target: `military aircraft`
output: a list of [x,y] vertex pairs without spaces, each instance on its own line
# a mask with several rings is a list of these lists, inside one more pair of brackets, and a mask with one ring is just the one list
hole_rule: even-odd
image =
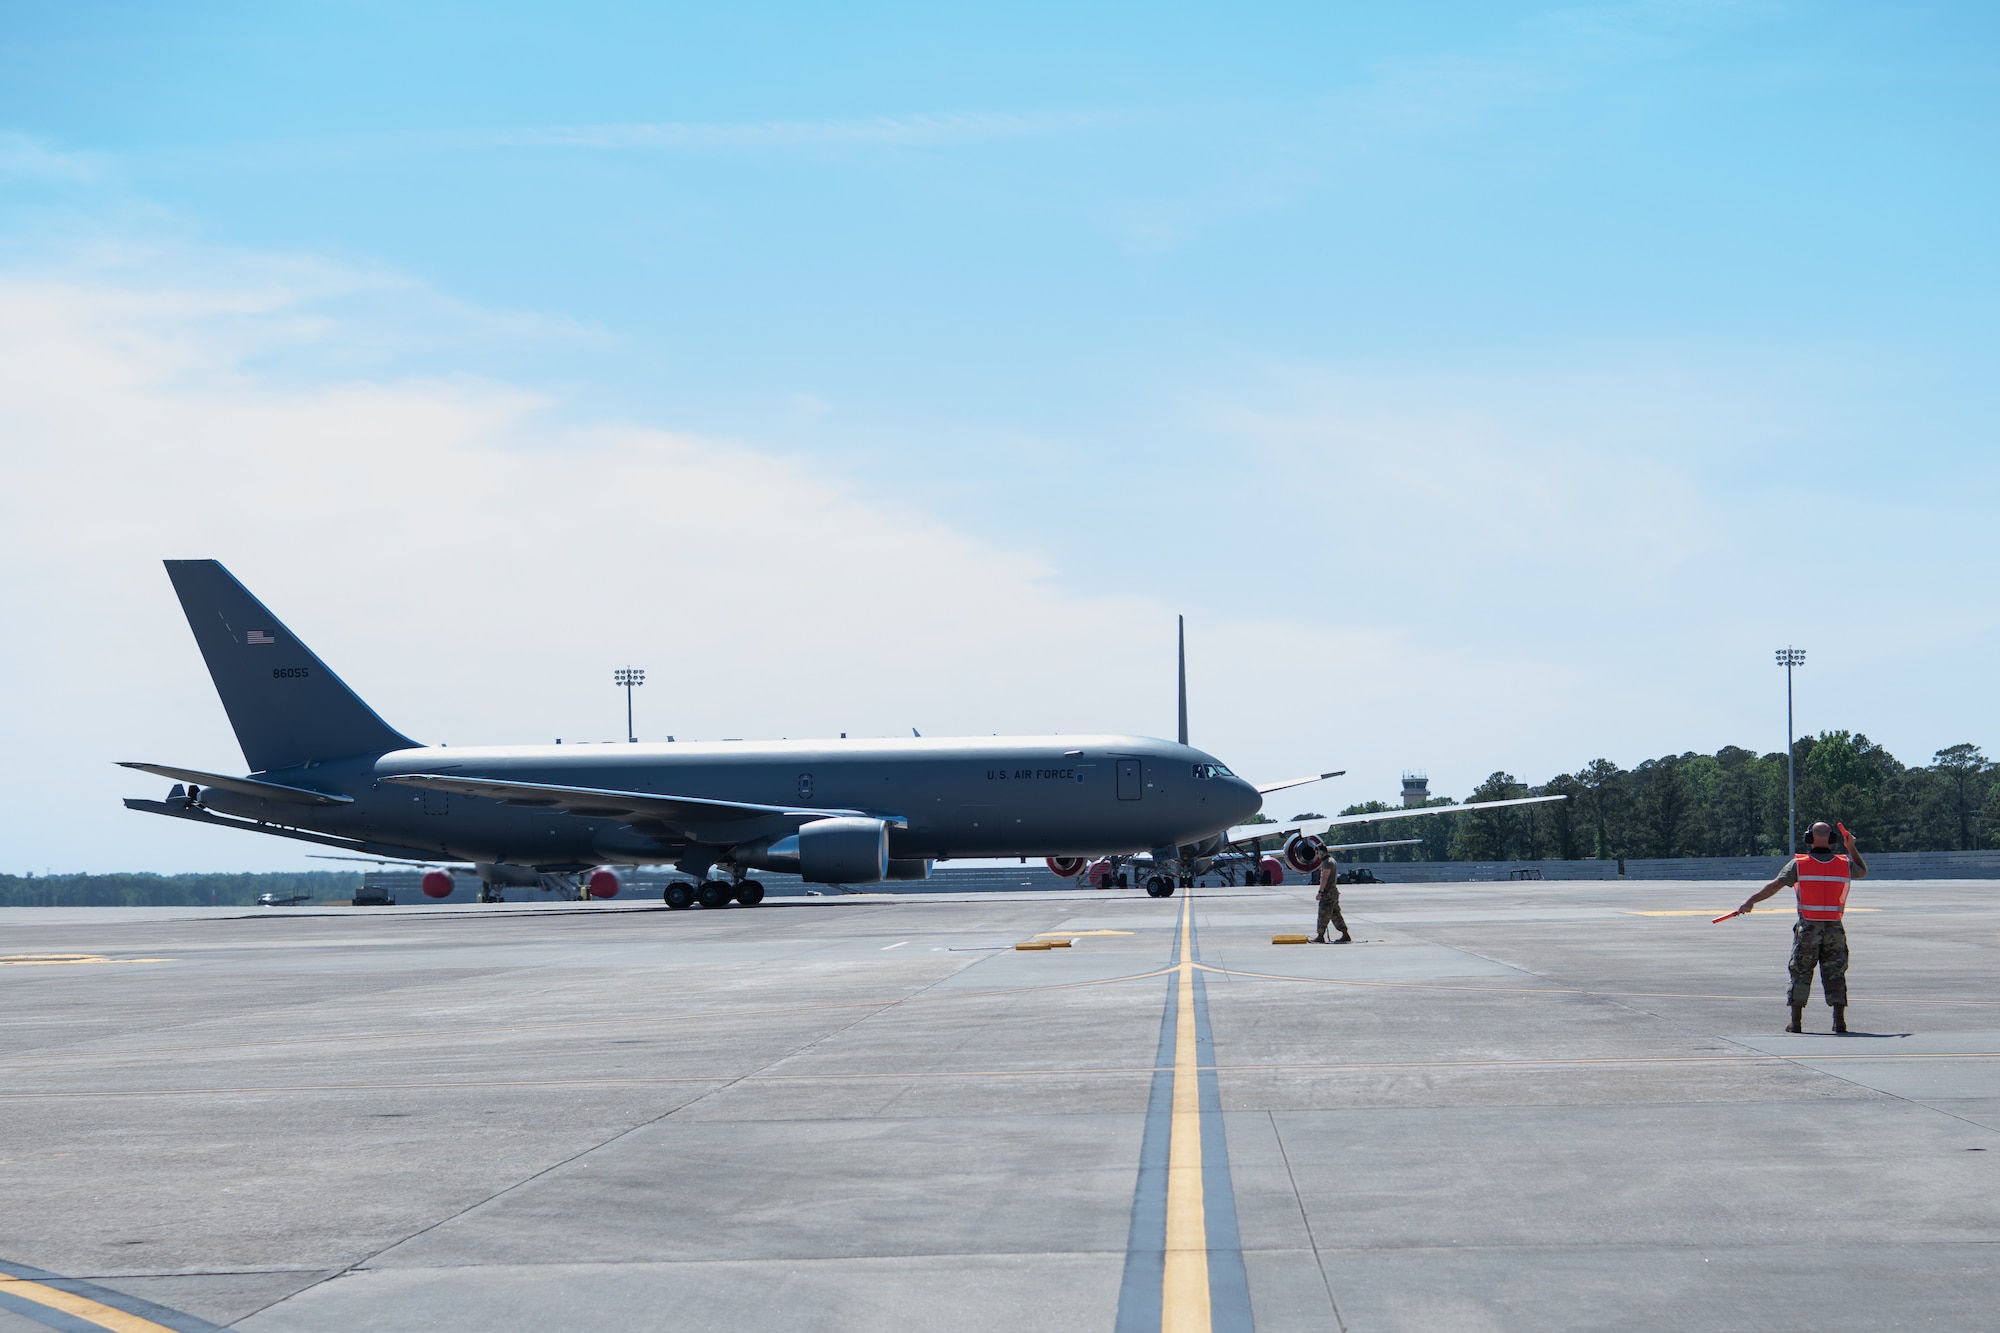
[[1180,741],[1118,735],[571,744],[454,748],[423,745],[387,724],[217,561],[175,559],[164,563],[251,772],[241,777],[135,760],[123,765],[176,781],[166,800],[126,799],[132,810],[312,842],[367,856],[473,863],[489,888],[539,885],[548,874],[577,874],[596,897],[616,895],[623,867],[670,863],[690,878],[664,890],[673,907],[755,905],[764,896],[753,870],[791,872],[811,882],[852,885],[927,878],[936,859],[1046,855],[1081,870],[1091,856],[1146,851],[1168,884],[1191,884],[1197,859],[1223,849],[1223,831],[1257,813],[1263,796],[1325,775],[1256,787],[1186,741],[1185,652],[1181,658]]

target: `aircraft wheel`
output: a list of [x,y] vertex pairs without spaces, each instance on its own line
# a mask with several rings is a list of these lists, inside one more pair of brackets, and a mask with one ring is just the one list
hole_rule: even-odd
[[669,908],[676,910],[686,910],[693,906],[694,898],[693,886],[685,882],[675,882],[667,885],[663,892],[663,900]]
[[706,882],[696,892],[696,897],[704,909],[719,909],[727,906],[735,896],[733,886],[717,882]]
[[763,900],[765,893],[764,886],[758,881],[751,879],[745,881],[736,888],[736,899],[746,907],[758,905]]
[[1148,895],[1157,898],[1171,896],[1172,890],[1168,882],[1163,876],[1150,876],[1146,881],[1145,888]]

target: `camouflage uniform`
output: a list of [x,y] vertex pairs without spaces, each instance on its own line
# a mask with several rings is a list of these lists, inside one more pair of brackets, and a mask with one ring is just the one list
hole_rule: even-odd
[[1325,939],[1329,923],[1337,928],[1341,936],[1349,933],[1341,911],[1337,875],[1329,863],[1318,892],[1318,902],[1319,906],[1315,939]]
[[1825,998],[1829,1006],[1845,1006],[1848,1001],[1846,976],[1849,959],[1849,950],[1842,921],[1800,919],[1794,925],[1794,942],[1789,964],[1790,978],[1789,1004],[1800,1008],[1808,1003],[1814,968],[1818,966]]

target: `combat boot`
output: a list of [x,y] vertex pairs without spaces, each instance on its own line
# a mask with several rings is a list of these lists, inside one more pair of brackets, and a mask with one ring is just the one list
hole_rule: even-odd
[[1785,1029],[1786,1033],[1802,1033],[1803,1013],[1804,1005],[1791,1005],[1791,1021]]
[[1848,1031],[1845,1019],[1845,1010],[1846,1006],[1843,1004],[1832,1006],[1833,1016],[1832,1029],[1835,1034],[1845,1035]]
[[1332,943],[1351,943],[1352,939],[1350,934],[1344,932]]

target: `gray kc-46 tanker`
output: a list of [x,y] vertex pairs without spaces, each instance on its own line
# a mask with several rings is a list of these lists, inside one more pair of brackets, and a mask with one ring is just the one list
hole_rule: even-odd
[[1156,896],[1188,881],[1205,859],[1224,849],[1224,831],[1258,813],[1261,791],[1186,742],[1183,671],[1181,743],[1124,735],[450,747],[424,747],[387,724],[217,561],[165,562],[251,773],[243,778],[136,761],[125,765],[177,781],[166,801],[126,800],[128,808],[329,845],[369,857],[476,863],[489,889],[604,867],[671,863],[692,880],[666,890],[669,903],[719,906],[762,898],[752,870],[793,872],[812,882],[847,885],[925,878],[934,859],[1045,855],[1060,873],[1076,874],[1090,855],[1150,853]]

